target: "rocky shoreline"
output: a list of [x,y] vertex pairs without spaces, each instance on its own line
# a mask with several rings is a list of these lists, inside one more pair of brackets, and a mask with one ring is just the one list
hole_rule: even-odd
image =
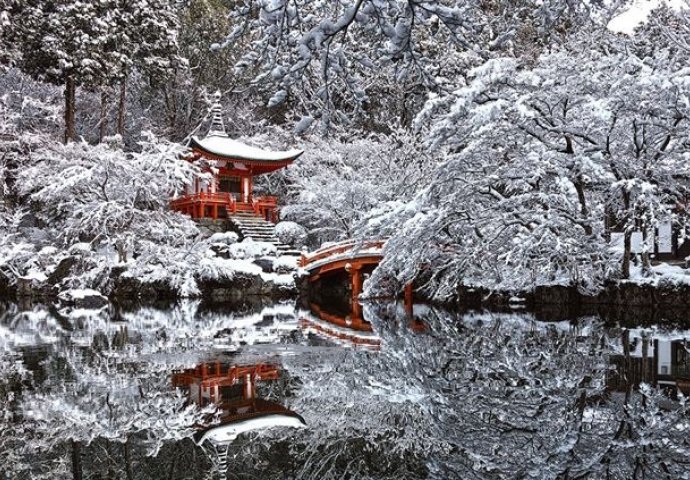
[[[138,279],[121,274],[124,272],[112,269],[110,279],[111,287],[107,295],[94,290],[79,290],[79,295],[71,295],[72,290],[61,290],[60,285],[49,280],[39,282],[28,279],[12,282],[0,272],[0,298],[56,302],[84,308],[98,308],[112,301],[119,304],[138,303],[149,303],[174,301],[181,298],[180,293],[163,282],[145,283]],[[228,303],[237,302],[247,297],[257,297],[275,300],[297,298],[304,289],[306,284],[305,278],[295,273],[291,284],[272,281],[258,274],[238,272],[232,278],[222,279],[196,279],[201,294],[197,297],[205,303]]]
[[[651,324],[661,322],[687,323],[690,319],[690,285],[666,283],[648,284],[620,281],[611,281],[596,295],[583,294],[577,287],[560,285],[540,286],[530,291],[490,291],[484,288],[463,286],[458,288],[454,297],[442,302],[431,300],[420,295],[415,298],[448,309],[464,311],[479,310],[502,312],[525,310],[533,313],[537,319],[547,321],[569,320],[587,316],[598,316],[612,322],[635,325]],[[110,302],[122,305],[142,303],[173,302],[182,298],[179,292],[163,282],[146,283],[134,277],[123,275],[125,270],[112,269],[109,281],[111,287],[106,295],[99,292],[86,290],[75,296],[59,288],[59,272],[42,282],[26,280],[13,283],[0,272],[0,298],[53,302],[85,308],[98,308]],[[292,272],[293,283],[276,282],[262,275],[238,271],[231,279],[196,279],[200,292],[197,298],[205,304],[237,304],[249,301],[274,301],[290,299],[319,300],[345,305],[349,300],[349,291],[345,288],[316,284],[317,291],[307,280],[307,276]],[[69,271],[70,265],[60,265],[57,271]]]

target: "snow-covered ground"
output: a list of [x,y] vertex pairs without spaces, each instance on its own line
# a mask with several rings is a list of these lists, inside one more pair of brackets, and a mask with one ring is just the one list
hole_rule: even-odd
[[631,278],[628,280],[622,280],[623,283],[633,283],[643,285],[647,285],[658,286],[662,285],[666,287],[676,285],[690,285],[690,270],[678,265],[670,265],[666,263],[651,266],[651,271],[645,275],[641,266],[631,266]]

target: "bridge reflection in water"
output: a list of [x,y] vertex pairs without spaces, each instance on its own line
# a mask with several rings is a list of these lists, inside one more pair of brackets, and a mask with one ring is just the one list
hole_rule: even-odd
[[[382,342],[380,337],[371,324],[365,317],[362,305],[355,300],[352,304],[352,310],[347,314],[328,311],[316,303],[310,303],[310,312],[302,312],[300,316],[300,326],[304,332],[322,337],[337,344],[355,347],[374,349],[380,348]],[[415,318],[412,314],[412,306],[405,304],[406,318],[410,330],[417,333],[425,332],[427,328],[425,323]]]
[[172,377],[173,386],[187,391],[189,402],[204,407],[215,405],[217,410],[208,416],[207,422],[198,426],[198,431],[195,437],[196,443],[206,449],[214,457],[221,472],[225,472],[227,465],[227,457],[230,445],[240,434],[256,430],[279,427],[301,428],[306,425],[304,419],[298,414],[275,402],[257,398],[257,382],[274,381],[280,377],[280,368],[272,364],[234,365],[217,361],[200,364],[196,368],[175,372]]

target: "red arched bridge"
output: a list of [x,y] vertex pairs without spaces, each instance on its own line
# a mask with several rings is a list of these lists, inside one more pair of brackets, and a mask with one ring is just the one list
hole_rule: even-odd
[[308,254],[303,254],[299,265],[308,272],[310,282],[314,282],[326,275],[342,272],[346,272],[351,276],[353,297],[358,297],[362,290],[363,279],[362,270],[370,266],[376,267],[380,262],[383,256],[383,248],[386,241],[376,240],[374,241],[346,241],[327,246]]
[[[308,254],[303,254],[300,260],[300,266],[308,272],[310,282],[315,282],[326,275],[345,272],[349,274],[351,282],[353,299],[358,298],[362,291],[364,277],[363,270],[368,267],[376,268],[383,258],[383,252],[385,245],[385,240],[354,241],[350,240],[329,245]],[[405,300],[411,303],[412,297],[412,284],[405,287]]]

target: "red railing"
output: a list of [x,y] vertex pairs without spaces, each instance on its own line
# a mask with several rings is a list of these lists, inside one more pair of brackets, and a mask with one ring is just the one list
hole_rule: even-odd
[[205,384],[210,383],[221,383],[225,385],[232,385],[244,379],[246,375],[250,375],[254,380],[274,380],[279,378],[279,369],[275,365],[267,364],[262,364],[242,366],[232,366],[226,367],[216,363],[214,364],[203,364],[193,369],[174,372],[172,378],[173,386],[179,387],[186,386],[197,383]]
[[225,206],[229,212],[235,212],[237,202],[233,193],[223,192],[208,193],[206,192],[202,192],[198,193],[185,195],[177,199],[172,200],[170,203],[172,209],[179,210],[189,206],[200,204],[205,205],[205,204]]
[[255,215],[262,217],[275,223],[278,221],[277,212],[277,197],[273,196],[260,196],[252,199],[252,207]]
[[374,248],[378,249],[382,249],[385,243],[384,240],[367,241],[361,242],[349,240],[347,241],[338,243],[318,250],[308,255],[302,255],[300,261],[300,266],[304,268],[311,264],[329,257],[345,253],[351,251],[365,250]]
[[277,223],[277,197],[269,196],[250,197],[249,202],[238,201],[235,193],[223,192],[216,192],[214,193],[204,192],[185,195],[170,202],[171,209],[190,214],[194,218],[208,216],[203,209],[207,206],[212,207],[224,207],[228,214],[233,214],[239,211],[251,211],[256,215]]

